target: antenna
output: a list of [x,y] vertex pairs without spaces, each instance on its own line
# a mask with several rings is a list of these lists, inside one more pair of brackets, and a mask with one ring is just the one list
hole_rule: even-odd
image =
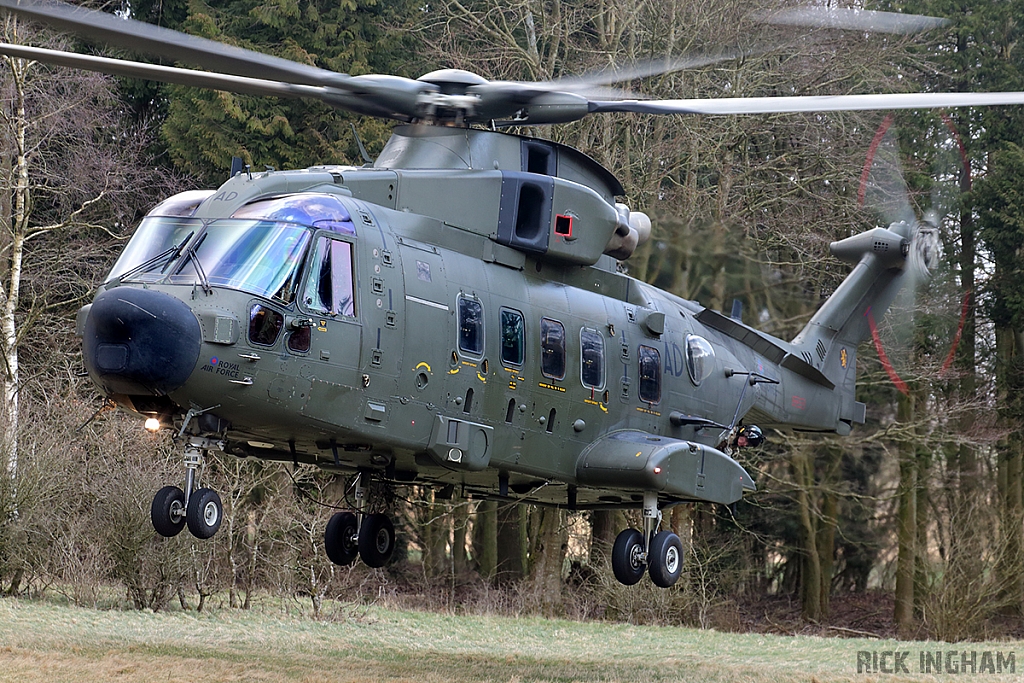
[[356,142],[361,156],[367,166],[372,166],[373,160],[368,154],[353,122],[350,122],[350,126],[352,130],[355,141]]

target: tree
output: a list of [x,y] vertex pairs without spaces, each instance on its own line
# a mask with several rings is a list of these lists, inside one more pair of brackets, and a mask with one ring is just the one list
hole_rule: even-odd
[[1000,506],[1000,533],[1005,551],[998,568],[1007,585],[1008,597],[1013,610],[1019,614],[1024,610],[1024,493],[1022,487],[1024,452],[1021,441],[1024,421],[1024,271],[1024,198],[1020,186],[1021,175],[1024,171],[1024,150],[1011,142],[991,154],[988,173],[975,192],[975,201],[979,208],[980,235],[991,252],[995,270],[989,285],[991,297],[988,311],[995,325],[996,343],[996,369],[1000,417],[1007,426],[1007,436],[999,443],[998,478]]
[[[234,155],[260,170],[267,166],[278,168],[302,168],[316,164],[360,163],[349,121],[355,121],[371,153],[380,150],[391,128],[387,122],[373,119],[357,119],[319,102],[248,96],[176,86],[160,86],[156,92],[160,110],[167,109],[161,133],[175,167],[215,186],[225,178]],[[218,0],[200,5],[182,0],[144,3],[132,8],[137,18],[234,45],[348,74],[404,72],[419,66],[407,57],[417,54],[409,35],[392,29],[417,8],[409,1],[356,0],[342,3],[317,0],[299,3],[288,0]],[[142,88],[134,101],[145,111],[154,94],[152,88]]]
[[[54,288],[55,278],[67,277],[69,252],[77,240],[65,237],[70,230],[90,231],[94,245],[115,236],[109,227],[122,228],[135,219],[140,209],[169,188],[168,175],[157,172],[143,182],[146,130],[125,125],[119,120],[113,80],[102,76],[49,68],[28,60],[4,57],[0,77],[0,222],[3,251],[0,266],[0,349],[4,358],[1,370],[3,388],[2,437],[8,472],[15,476],[18,462],[19,403],[24,387],[20,353],[32,323],[58,308],[82,301],[93,285],[85,277],[72,284],[74,289]],[[5,42],[46,40],[46,36],[30,32],[8,16],[2,27]]]

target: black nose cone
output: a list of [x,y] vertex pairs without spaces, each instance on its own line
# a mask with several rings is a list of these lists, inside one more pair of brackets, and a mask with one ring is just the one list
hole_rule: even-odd
[[95,299],[85,322],[83,341],[84,361],[92,379],[108,393],[134,395],[165,395],[183,385],[195,366],[201,346],[201,330],[197,318],[185,303],[169,295],[151,290],[117,286],[102,293]]

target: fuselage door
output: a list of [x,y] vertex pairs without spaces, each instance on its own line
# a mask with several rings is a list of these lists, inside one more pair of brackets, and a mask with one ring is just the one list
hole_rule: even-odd
[[404,363],[415,374],[415,394],[418,400],[437,405],[443,401],[443,377],[449,372],[452,349],[450,326],[452,316],[448,300],[447,279],[441,254],[436,247],[403,238],[400,242],[401,263],[404,271],[406,324]]
[[323,380],[356,386],[359,361],[361,330],[355,285],[354,242],[330,234],[319,234],[313,244],[306,277],[300,291],[302,314],[289,322],[288,350],[293,354],[308,358],[312,375]]

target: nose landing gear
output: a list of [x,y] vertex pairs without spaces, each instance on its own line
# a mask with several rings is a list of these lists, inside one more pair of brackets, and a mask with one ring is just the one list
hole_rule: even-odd
[[185,491],[175,486],[167,486],[159,490],[152,501],[151,510],[151,520],[157,533],[166,537],[174,537],[186,526],[195,537],[202,539],[209,539],[216,533],[220,526],[223,516],[222,504],[219,495],[210,488],[195,488],[197,481],[197,470],[202,466],[206,451],[214,447],[219,447],[219,444],[208,439],[191,438],[186,446],[183,459],[186,470]]
[[657,531],[663,517],[657,505],[657,493],[645,492],[643,514],[644,529],[643,533],[634,529],[626,529],[618,535],[614,544],[611,557],[613,572],[617,580],[624,585],[634,585],[641,579],[646,568],[654,584],[663,588],[668,588],[675,584],[681,574],[684,554],[680,537],[671,531]]

